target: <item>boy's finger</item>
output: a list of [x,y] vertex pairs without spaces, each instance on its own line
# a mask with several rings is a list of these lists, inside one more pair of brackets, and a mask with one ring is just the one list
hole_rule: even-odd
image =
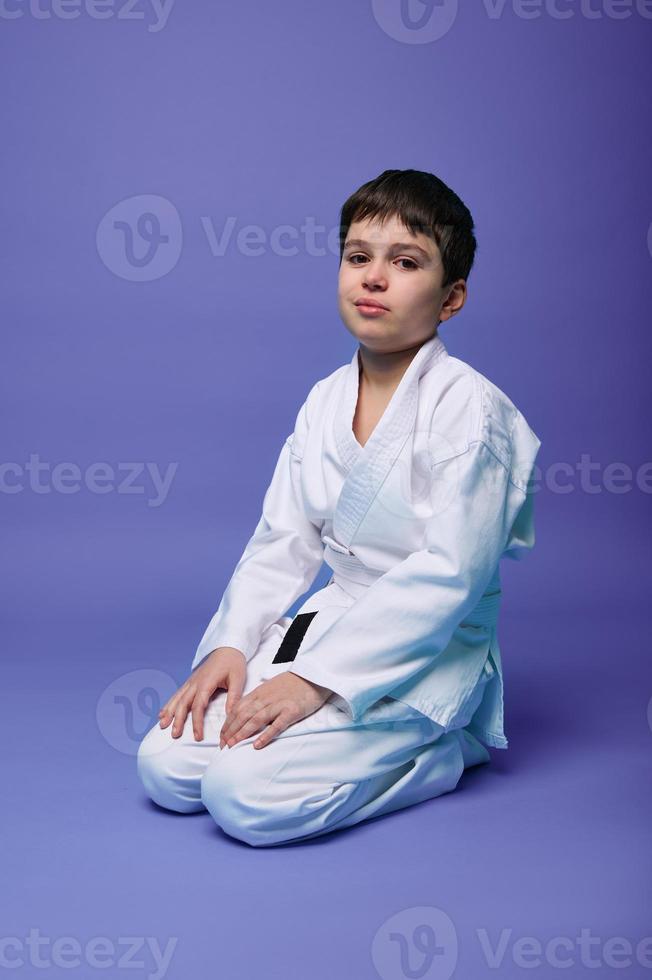
[[191,708],[193,731],[194,739],[200,742],[203,738],[204,705],[200,705],[196,706],[195,705]]
[[196,740],[202,740],[204,735],[204,718],[209,698],[205,695],[201,696],[197,696],[191,707],[193,730],[194,736]]
[[[224,724],[220,733],[220,744],[222,745],[226,742],[238,737],[243,728],[248,722],[257,709],[246,706],[244,708],[246,714],[239,713],[238,716],[231,715]],[[242,704],[244,707],[245,703],[243,700]]]
[[188,682],[186,682],[178,688],[170,697],[163,707],[163,711],[170,706],[182,696],[185,694],[188,688]]
[[162,725],[163,729],[173,718],[179,703],[183,695],[184,689],[180,688],[173,694],[159,714],[161,718],[165,717],[167,719],[165,725]]
[[235,743],[244,740],[262,729],[273,716],[273,709],[269,706],[265,706],[254,713],[250,718],[246,720],[232,736],[227,737],[227,741]]
[[257,740],[253,743],[255,748],[261,748],[268,744],[277,736],[289,726],[287,722],[283,720],[282,716],[278,716],[273,722],[269,724],[265,730]]
[[189,706],[187,701],[181,701],[175,714],[176,716],[172,731],[172,736],[175,737],[181,734],[183,730],[188,713],[188,708]]
[[159,712],[159,718],[161,718],[165,715],[168,715],[173,702],[177,695],[173,695],[164,705]]
[[227,678],[227,697],[226,710],[228,714],[237,704],[241,699],[246,680],[246,673],[234,670]]
[[239,693],[234,691],[231,687],[228,690],[225,708],[226,714],[229,715],[237,706],[242,699],[241,690]]
[[222,745],[226,742],[237,736],[248,719],[243,717],[238,721],[233,718],[225,723],[220,733],[220,744]]
[[161,728],[166,728],[174,718],[175,707],[176,701],[172,703],[171,702],[170,707],[165,707],[160,714],[160,722]]
[[222,726],[220,733],[220,739],[226,736],[228,732],[230,732],[236,722],[232,714],[227,716]]
[[260,704],[250,701],[249,698],[241,698],[237,706],[237,714],[233,711],[228,715],[224,724],[221,730],[220,736],[227,739],[237,732],[260,708]]

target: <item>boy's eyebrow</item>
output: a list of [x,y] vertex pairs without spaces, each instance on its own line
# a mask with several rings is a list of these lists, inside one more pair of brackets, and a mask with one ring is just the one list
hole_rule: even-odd
[[[413,243],[402,243],[394,243],[390,246],[390,250],[414,250],[421,254],[426,260],[430,260],[433,257],[421,247]],[[348,239],[344,246],[344,250],[355,247],[369,248],[371,243],[369,243],[361,239]]]

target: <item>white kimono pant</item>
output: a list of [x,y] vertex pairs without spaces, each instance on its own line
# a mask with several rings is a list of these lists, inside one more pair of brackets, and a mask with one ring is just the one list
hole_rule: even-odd
[[[218,825],[229,835],[254,846],[275,845],[313,837],[453,791],[465,768],[489,761],[489,750],[464,727],[448,731],[411,707],[388,696],[375,703],[357,723],[329,700],[312,714],[286,729],[260,750],[253,747],[259,731],[228,748],[219,749],[219,733],[225,720],[226,690],[218,690],[209,703],[205,716],[203,741],[195,741],[190,713],[179,738],[171,735],[173,723],[163,730],[158,723],[143,738],[137,756],[137,769],[148,796],[161,807],[181,813],[208,810]],[[275,623],[264,635],[254,656],[249,660],[243,696],[281,670],[291,669],[292,663],[271,664],[279,643],[279,627]],[[469,718],[482,698],[483,687],[480,683],[469,707]]]

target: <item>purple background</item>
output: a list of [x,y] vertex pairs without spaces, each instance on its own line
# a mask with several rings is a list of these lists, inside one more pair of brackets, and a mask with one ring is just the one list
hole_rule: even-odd
[[[117,18],[122,0],[100,21],[82,6],[77,19],[7,0],[0,21],[3,314],[2,400],[4,473],[2,591],[5,670],[3,802],[5,887],[2,936],[95,937],[179,937],[167,977],[403,978],[391,942],[372,958],[373,936],[396,912],[433,905],[453,920],[460,948],[454,977],[523,976],[511,953],[519,937],[625,937],[634,945],[652,932],[648,910],[652,679],[641,605],[649,594],[650,495],[635,484],[636,470],[650,459],[649,398],[652,191],[649,109],[651,20],[639,8],[567,2],[526,19],[518,6],[466,2],[443,37],[418,44],[416,29],[392,37],[398,2],[175,3],[160,31],[151,5],[140,0],[129,19]],[[316,256],[299,232],[296,255],[283,255],[269,243],[275,228],[307,222],[334,229],[342,202],[361,183],[392,167],[435,171],[459,193],[475,217],[479,247],[465,310],[440,332],[451,354],[465,359],[507,391],[541,439],[536,548],[523,564],[503,562],[504,601],[499,633],[505,666],[508,752],[492,751],[492,764],[466,774],[455,793],[305,844],[255,850],[224,835],[207,814],[184,818],[148,802],[135,771],[136,746],[100,700],[111,684],[128,692],[130,671],[164,671],[180,684],[257,518],[275,461],[310,385],[350,359],[356,345],[336,312],[337,257],[320,234]],[[181,218],[159,255],[178,253],[177,263],[159,278],[134,282],[121,237],[102,231],[101,220],[115,205],[144,194],[169,200]],[[51,468],[61,463],[113,465],[118,475],[108,493],[56,491]],[[146,473],[135,479],[142,493],[118,492],[127,462],[177,463],[170,491],[159,507]],[[569,493],[554,492],[544,478],[559,461],[576,465],[585,453],[597,465],[590,493],[574,477]],[[485,928],[493,945],[511,929],[501,970],[489,969],[476,933]],[[615,461],[632,467],[632,490],[606,490],[603,470]],[[211,220],[218,238],[230,215],[236,224],[224,255],[212,255],[205,228]],[[262,254],[250,255],[235,239],[247,224],[263,228]],[[38,493],[20,473],[32,454],[48,465]],[[424,977],[448,978],[454,961],[449,948]],[[118,965],[100,972],[83,965],[67,976],[123,976]],[[571,956],[570,977],[590,973],[576,946]],[[433,6],[432,22],[455,13],[451,0]],[[652,975],[633,955],[626,978]],[[544,956],[537,977],[561,972]],[[412,968],[422,961],[406,930]],[[150,727],[134,699],[137,727]],[[28,962],[19,976],[44,975]],[[139,203],[123,205],[135,224]],[[411,0],[414,19],[426,9]]]

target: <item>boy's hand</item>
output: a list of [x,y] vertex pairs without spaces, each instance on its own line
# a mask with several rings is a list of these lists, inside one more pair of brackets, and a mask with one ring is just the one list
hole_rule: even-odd
[[172,697],[167,702],[159,713],[160,727],[164,730],[174,718],[172,737],[178,737],[182,733],[189,709],[192,714],[194,738],[198,741],[203,740],[203,725],[205,711],[211,697],[218,688],[226,688],[228,692],[226,704],[227,713],[232,709],[240,698],[246,681],[246,659],[243,653],[232,647],[219,647],[210,653]]
[[292,724],[311,714],[319,708],[333,692],[329,689],[312,683],[288,670],[264,682],[240,700],[226,720],[220,733],[220,749],[226,744],[230,746],[264,728],[263,734],[253,743],[255,748],[261,748]]

